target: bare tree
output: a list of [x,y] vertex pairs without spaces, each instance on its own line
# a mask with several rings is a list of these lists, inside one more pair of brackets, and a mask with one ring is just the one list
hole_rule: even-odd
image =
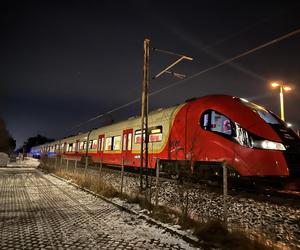
[[16,142],[10,135],[6,128],[6,125],[4,120],[0,117],[0,152],[5,152],[3,153],[11,154],[15,148],[16,144]]

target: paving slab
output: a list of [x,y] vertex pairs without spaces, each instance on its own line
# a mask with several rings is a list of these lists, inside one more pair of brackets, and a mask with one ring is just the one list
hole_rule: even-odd
[[0,249],[123,249],[196,249],[185,241],[153,225],[148,224],[145,220],[121,210],[112,204],[108,203],[101,199],[76,188],[69,184],[50,175],[41,172],[34,168],[0,168]]

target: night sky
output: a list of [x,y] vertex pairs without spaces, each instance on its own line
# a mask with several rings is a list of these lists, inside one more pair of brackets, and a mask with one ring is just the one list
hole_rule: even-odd
[[[140,97],[141,90],[143,55],[143,41],[146,37],[150,39],[151,47],[168,50],[194,57],[194,62],[183,62],[175,68],[176,72],[191,75],[220,62],[292,31],[300,28],[300,1],[295,1],[184,1],[110,1],[6,1],[1,3],[0,76],[1,109],[0,114],[6,121],[7,127],[19,146],[30,136],[34,136],[38,133],[53,138],[59,138],[105,124],[141,113],[139,102],[103,118],[76,128],[74,126],[105,112]],[[290,38],[238,60],[232,64],[223,66],[163,92],[150,98],[150,110],[180,103],[189,98],[215,93],[235,95],[250,99],[265,106],[279,115],[279,91],[269,88],[269,81],[278,79],[293,85],[294,90],[286,95],[286,120],[300,128],[300,53],[300,34]],[[150,70],[152,76],[177,58],[166,54],[151,52]],[[165,75],[157,80],[150,80],[151,92],[179,80],[169,75]]]

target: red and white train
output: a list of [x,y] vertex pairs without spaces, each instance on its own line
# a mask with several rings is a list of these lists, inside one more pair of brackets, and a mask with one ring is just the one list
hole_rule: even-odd
[[[198,163],[213,163],[226,161],[233,171],[240,176],[278,176],[288,176],[293,174],[297,175],[300,171],[300,137],[274,114],[265,108],[241,98],[224,95],[211,95],[188,101],[180,105],[154,111],[149,114],[149,168],[155,168],[157,159],[170,163],[194,163],[193,166],[197,167]],[[140,147],[141,140],[140,117],[134,117],[127,120],[93,130],[89,132],[66,138],[32,148],[31,153],[36,156],[43,154],[54,155],[60,155],[65,158],[74,159],[80,159],[88,155],[93,162],[114,165],[121,165],[123,160],[125,166],[140,167]]]

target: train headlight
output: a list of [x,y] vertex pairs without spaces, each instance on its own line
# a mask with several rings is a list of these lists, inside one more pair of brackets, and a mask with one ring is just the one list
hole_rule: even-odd
[[245,147],[253,148],[257,148],[269,150],[277,150],[282,151],[286,150],[285,146],[281,143],[267,140],[265,140],[248,132],[248,131],[244,129],[237,123],[235,123],[236,127],[236,136],[235,138],[237,142],[241,145]]
[[256,142],[253,144],[255,144],[254,146],[258,148],[273,150],[278,150],[282,151],[286,150],[285,146],[281,143],[276,142],[267,140],[263,140],[263,141]]
[[237,123],[235,123],[236,127],[236,136],[235,138],[238,143],[243,146],[252,148],[253,146],[253,142],[251,136],[249,136],[248,131],[244,129]]

